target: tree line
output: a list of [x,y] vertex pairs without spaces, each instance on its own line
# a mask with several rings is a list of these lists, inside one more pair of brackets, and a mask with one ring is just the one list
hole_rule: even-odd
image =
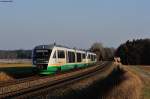
[[[150,39],[136,39],[138,40],[127,41],[119,46],[116,50],[113,48],[104,47],[100,42],[93,43],[89,50],[97,54],[97,59],[98,61],[107,60],[113,60],[114,56],[116,57],[120,57],[123,64],[140,65],[150,65],[150,57],[149,59],[150,53]],[[0,59],[31,59],[32,57],[32,50],[0,50]]]
[[[93,44],[89,50],[89,51],[93,52],[97,54],[98,61],[105,60],[109,60],[111,59],[112,61],[114,54],[114,50],[115,52],[114,48],[103,47],[102,43],[97,42]],[[32,57],[32,50],[0,50],[0,59],[31,59]]]
[[139,65],[150,65],[150,39],[139,39],[130,41],[129,40],[119,46],[116,51],[115,54],[116,57],[120,57],[121,58],[121,62],[124,64]]
[[32,51],[33,50],[0,50],[0,59],[31,59]]

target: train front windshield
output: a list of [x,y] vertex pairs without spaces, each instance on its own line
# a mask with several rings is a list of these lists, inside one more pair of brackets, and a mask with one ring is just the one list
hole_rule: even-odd
[[33,55],[33,64],[36,64],[34,65],[39,64],[48,64],[48,63],[52,50],[44,49],[35,49]]

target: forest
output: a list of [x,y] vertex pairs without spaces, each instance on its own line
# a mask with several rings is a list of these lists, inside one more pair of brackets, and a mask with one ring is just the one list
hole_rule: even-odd
[[19,49],[21,50],[0,50],[0,59],[31,59],[32,51],[33,50],[23,50]]
[[150,39],[136,39],[138,40],[127,41],[123,44],[120,45],[116,50],[115,55],[116,57],[120,57],[121,58],[121,62],[124,64],[129,65],[150,65]]

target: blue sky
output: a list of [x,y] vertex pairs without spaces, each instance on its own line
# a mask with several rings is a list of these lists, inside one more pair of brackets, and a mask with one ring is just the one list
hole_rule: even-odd
[[149,14],[150,8],[150,0],[13,0],[13,3],[8,3],[0,2],[0,49],[18,49],[20,48],[31,49],[35,46],[41,44],[50,44],[56,41],[56,43],[66,45],[72,47],[84,48],[88,48],[95,42],[101,42],[104,46],[113,47],[118,47],[122,43],[128,40],[140,38],[150,38],[150,12]]

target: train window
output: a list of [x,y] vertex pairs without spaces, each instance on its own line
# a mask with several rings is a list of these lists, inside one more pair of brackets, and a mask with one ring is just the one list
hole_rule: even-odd
[[56,58],[56,52],[55,50],[53,57],[54,58]]
[[93,57],[91,58],[93,62],[94,60],[94,55],[90,55]]
[[42,64],[40,63],[44,64],[47,64],[49,60],[52,50],[44,49],[35,49],[33,54],[33,58],[34,64],[40,64],[38,63]]
[[81,53],[77,53],[77,62],[81,62]]
[[92,58],[91,57],[90,53],[89,55],[88,53],[88,59]]
[[44,50],[37,49],[36,51],[35,49],[35,57],[38,58],[47,58],[45,59],[49,58],[52,50],[48,50],[44,49]]
[[64,50],[58,50],[58,58],[65,58],[65,54]]
[[82,54],[82,58],[85,59],[85,54]]
[[92,55],[90,55],[90,59],[92,60]]
[[75,53],[73,52],[68,51],[68,62],[71,63],[75,62]]
[[94,61],[96,61],[96,55],[94,55]]
[[95,61],[95,55],[93,55],[93,61]]

